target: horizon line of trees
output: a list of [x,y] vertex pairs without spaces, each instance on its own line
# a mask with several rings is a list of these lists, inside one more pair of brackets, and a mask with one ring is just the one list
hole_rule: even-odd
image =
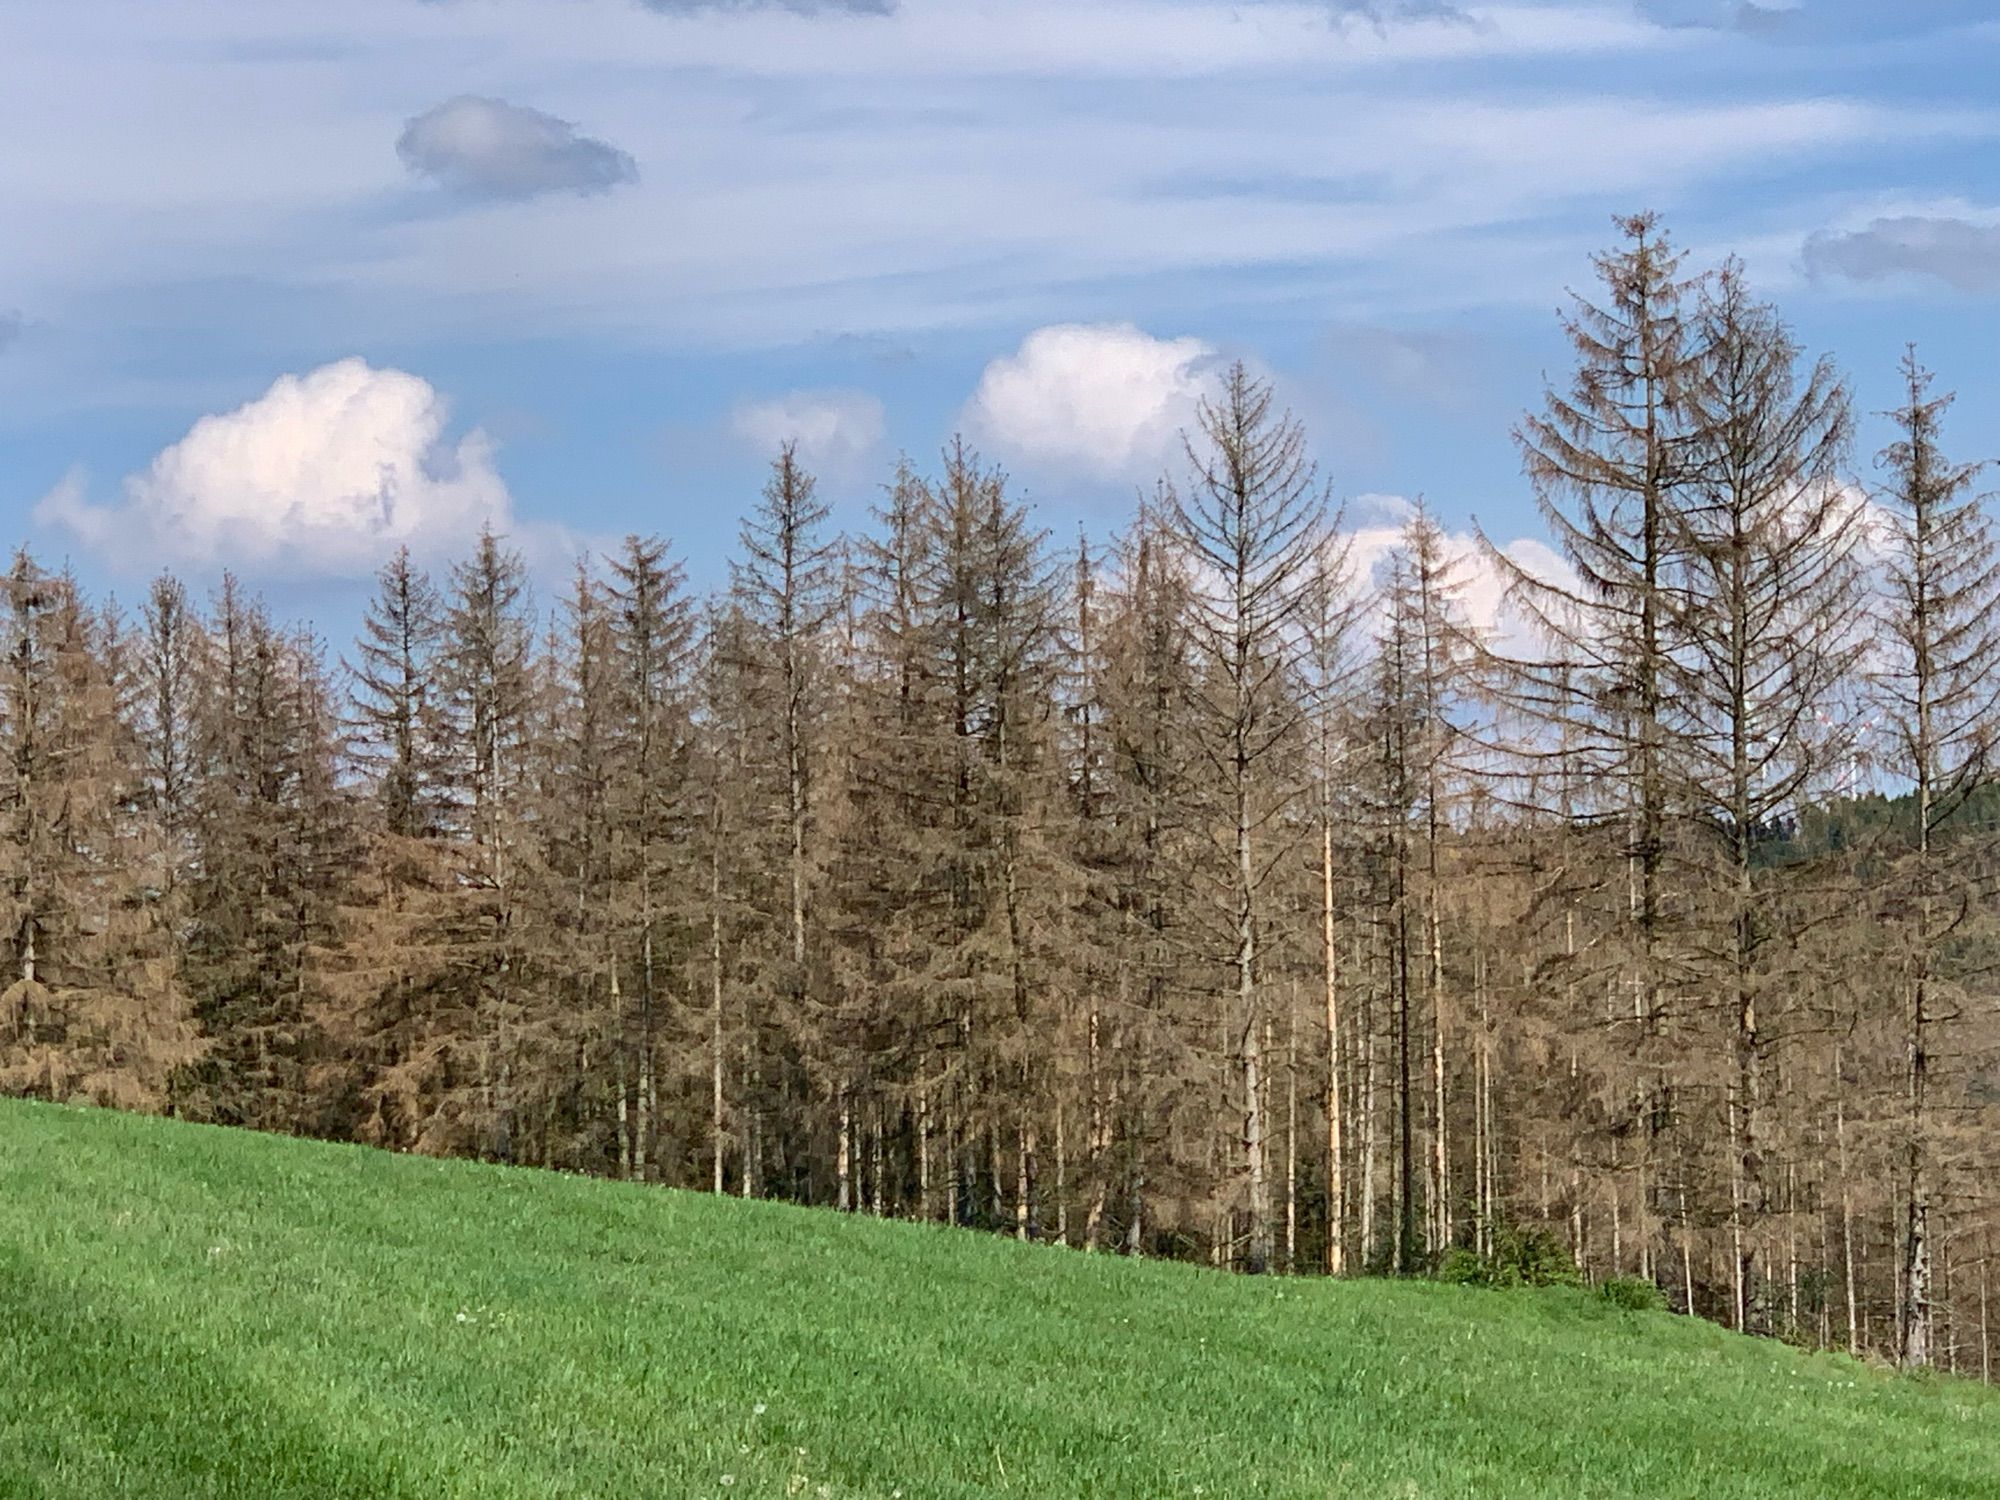
[[[1645,215],[1628,218],[1565,319],[1575,363],[1515,434],[1565,574],[1530,573],[1484,542],[1519,627],[1502,639],[1474,627],[1447,538],[1420,504],[1381,566],[1354,567],[1302,429],[1240,364],[1202,404],[1184,462],[1109,542],[1055,549],[992,468],[955,441],[930,473],[900,464],[866,535],[842,537],[789,446],[745,522],[727,589],[697,599],[662,539],[632,536],[538,611],[520,558],[493,534],[440,577],[398,553],[339,661],[228,579],[204,610],[168,575],[127,620],[19,553],[0,599],[0,1091],[972,1226],[1088,1249],[1184,1257],[1251,1272],[1419,1273],[1455,1247],[1489,1259],[1517,1229],[1553,1232],[1591,1276],[1650,1279],[1676,1309],[1746,1330],[1990,1376],[1989,1264],[2000,1229],[2000,1027],[1993,746],[2000,729],[2000,566],[1973,466],[1946,457],[1942,397],[1912,352],[1871,485],[1854,483],[1850,394],[1730,265],[1698,275]],[[1861,725],[1890,796],[1858,794]]]

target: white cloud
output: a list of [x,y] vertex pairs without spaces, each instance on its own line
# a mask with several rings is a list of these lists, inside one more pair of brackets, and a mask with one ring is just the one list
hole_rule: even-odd
[[1075,472],[1100,480],[1145,479],[1173,460],[1183,431],[1190,427],[1215,361],[1214,348],[1197,338],[1158,339],[1129,324],[1062,324],[1030,332],[1016,352],[988,363],[962,417],[968,434],[999,457],[1034,468]]
[[741,402],[731,414],[731,432],[769,458],[784,442],[796,443],[799,457],[809,470],[848,475],[860,468],[882,439],[885,425],[883,403],[873,395],[857,389],[794,391],[769,400]]
[[572,122],[497,98],[461,94],[407,121],[396,143],[397,153],[408,169],[453,190],[481,197],[520,199],[551,193],[595,194],[637,180],[637,164],[629,154],[601,140],[582,135]]
[[[1493,560],[1474,532],[1449,530],[1440,524],[1448,577],[1467,622],[1500,651],[1531,656],[1540,645],[1528,616],[1508,601],[1512,581],[1507,569]],[[1404,528],[1415,507],[1405,497],[1390,495],[1363,495],[1349,505],[1349,565],[1351,577],[1363,585],[1384,583],[1390,558],[1403,541]],[[1530,537],[1494,543],[1506,562],[1531,577],[1569,590],[1577,588],[1577,574],[1546,541]]]
[[448,402],[418,376],[348,358],[300,375],[282,375],[264,394],[228,413],[205,416],[141,472],[126,478],[121,504],[91,504],[80,475],[73,474],[39,503],[36,520],[65,528],[86,546],[123,565],[229,565],[268,575],[365,576],[398,544],[430,556],[461,546],[483,526],[509,530],[512,504],[486,435],[476,428],[454,442],[447,438]]

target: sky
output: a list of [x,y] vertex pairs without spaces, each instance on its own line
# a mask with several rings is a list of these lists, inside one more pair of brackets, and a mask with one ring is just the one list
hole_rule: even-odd
[[[1891,403],[1906,342],[1961,396],[1946,436],[1959,457],[2000,454],[2000,10],[1984,0],[921,0],[0,0],[0,509],[16,541],[128,600],[163,566],[203,585],[234,569],[289,614],[340,629],[395,545],[444,561],[489,523],[514,539],[552,596],[575,556],[635,531],[669,536],[697,587],[717,585],[775,446],[795,439],[843,525],[862,527],[900,453],[928,465],[955,431],[1004,468],[1053,536],[1108,535],[1164,471],[1207,383],[1234,358],[1272,379],[1357,526],[1382,525],[1419,494],[1457,534],[1471,526],[1531,553],[1540,528],[1509,428],[1567,366],[1557,313],[1626,212],[1656,210],[1699,266],[1737,255],[1811,351],[1836,357],[1867,414]],[[1885,431],[1870,418],[1854,458],[1864,482]]]

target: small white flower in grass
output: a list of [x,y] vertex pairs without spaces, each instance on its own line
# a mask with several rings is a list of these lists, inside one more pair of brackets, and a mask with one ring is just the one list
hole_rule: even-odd
[[726,1473],[720,1476],[720,1483],[725,1487],[733,1486],[735,1479],[733,1474]]
[[761,1401],[754,1404],[753,1409],[753,1416],[761,1416],[765,1414],[768,1409],[766,1402]]

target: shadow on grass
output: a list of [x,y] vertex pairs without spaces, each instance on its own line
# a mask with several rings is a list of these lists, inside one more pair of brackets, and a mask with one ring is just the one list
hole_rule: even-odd
[[309,1414],[287,1409],[291,1396],[258,1381],[228,1357],[84,1300],[90,1294],[31,1270],[19,1253],[0,1248],[0,1351],[7,1364],[7,1410],[0,1418],[0,1494],[47,1496],[268,1496],[278,1500],[339,1495],[346,1500],[373,1500],[449,1494],[449,1480],[384,1447],[343,1441]]

